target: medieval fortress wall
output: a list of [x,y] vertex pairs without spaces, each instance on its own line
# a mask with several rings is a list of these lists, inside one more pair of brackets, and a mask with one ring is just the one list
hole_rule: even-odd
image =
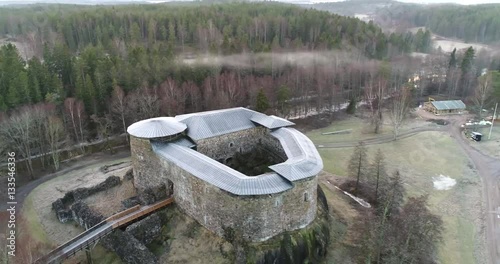
[[[195,219],[203,226],[221,236],[230,230],[236,235],[248,241],[263,241],[285,231],[295,230],[305,227],[315,219],[317,207],[317,176],[296,180],[292,182],[283,180],[290,188],[283,191],[266,194],[250,195],[237,195],[214,185],[189,172],[174,161],[161,157],[154,149],[154,140],[146,138],[141,138],[131,135],[130,143],[134,173],[134,183],[139,193],[151,190],[161,190],[169,192],[168,185],[173,183],[173,195],[176,203],[182,211]],[[196,146],[196,151],[214,160],[224,163],[237,152],[244,153],[252,151],[255,147],[260,147],[272,152],[285,160],[287,155],[279,140],[271,135],[272,130],[261,125],[250,128],[213,137],[193,140]],[[257,176],[270,178],[272,173]],[[228,177],[223,172],[219,177]]]

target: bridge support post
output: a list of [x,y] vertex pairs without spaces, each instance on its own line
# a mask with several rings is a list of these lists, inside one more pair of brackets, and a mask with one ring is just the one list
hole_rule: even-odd
[[86,250],[85,249],[87,260],[87,264],[93,264],[91,253],[91,249],[90,248]]

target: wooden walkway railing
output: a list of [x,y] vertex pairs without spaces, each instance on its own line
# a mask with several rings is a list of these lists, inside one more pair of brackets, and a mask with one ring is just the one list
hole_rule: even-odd
[[83,250],[93,245],[105,236],[111,233],[115,229],[125,225],[141,217],[149,214],[174,202],[174,198],[172,197],[154,204],[143,206],[137,205],[113,215],[94,226],[48,253],[48,254],[37,260],[33,263],[39,264],[50,263],[60,263],[62,260],[67,259],[75,255],[78,251]]

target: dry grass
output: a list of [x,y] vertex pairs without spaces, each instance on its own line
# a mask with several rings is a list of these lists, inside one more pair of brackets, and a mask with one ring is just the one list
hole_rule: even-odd
[[[89,206],[92,210],[101,214],[105,217],[108,217],[124,209],[121,202],[127,199],[136,195],[136,190],[133,184],[133,181],[129,180],[130,181],[122,181],[122,184],[114,187],[103,192],[100,192],[87,198],[84,200]],[[123,170],[126,172],[129,169],[127,168]]]
[[492,132],[491,137],[489,140],[488,137],[490,131],[490,127],[486,127],[477,129],[477,131],[483,134],[482,141],[480,142],[475,142],[471,145],[488,155],[492,157],[500,158],[500,124],[494,126]]
[[325,259],[325,263],[355,263],[352,257],[355,256],[355,251],[356,245],[354,240],[359,234],[355,228],[355,224],[360,214],[358,210],[362,209],[352,202],[352,200],[332,186],[339,185],[343,180],[326,172],[322,172],[320,175],[320,185],[324,192],[328,202],[331,219],[330,231],[331,233],[331,242],[328,249],[327,255]]
[[[378,147],[386,156],[387,166],[389,171],[399,170],[403,177],[408,196],[415,196],[425,194],[429,194],[431,210],[440,215],[445,223],[444,242],[440,247],[439,256],[441,263],[482,263],[485,258],[484,251],[484,235],[482,231],[483,224],[480,218],[482,214],[482,201],[480,179],[474,170],[466,155],[449,135],[439,132],[424,132],[408,138],[384,144],[368,146],[369,155],[373,155]],[[347,162],[352,152],[352,148],[341,148],[337,149],[319,149],[324,162],[325,170],[331,173],[345,177]],[[457,180],[457,185],[449,191],[438,191],[433,188],[432,177],[440,174],[445,175]]]

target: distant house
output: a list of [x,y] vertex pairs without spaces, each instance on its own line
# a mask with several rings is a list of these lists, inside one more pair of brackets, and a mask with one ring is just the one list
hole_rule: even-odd
[[425,103],[424,105],[424,109],[437,115],[455,114],[459,114],[463,112],[466,108],[465,104],[460,100],[449,100],[445,101],[430,101]]

